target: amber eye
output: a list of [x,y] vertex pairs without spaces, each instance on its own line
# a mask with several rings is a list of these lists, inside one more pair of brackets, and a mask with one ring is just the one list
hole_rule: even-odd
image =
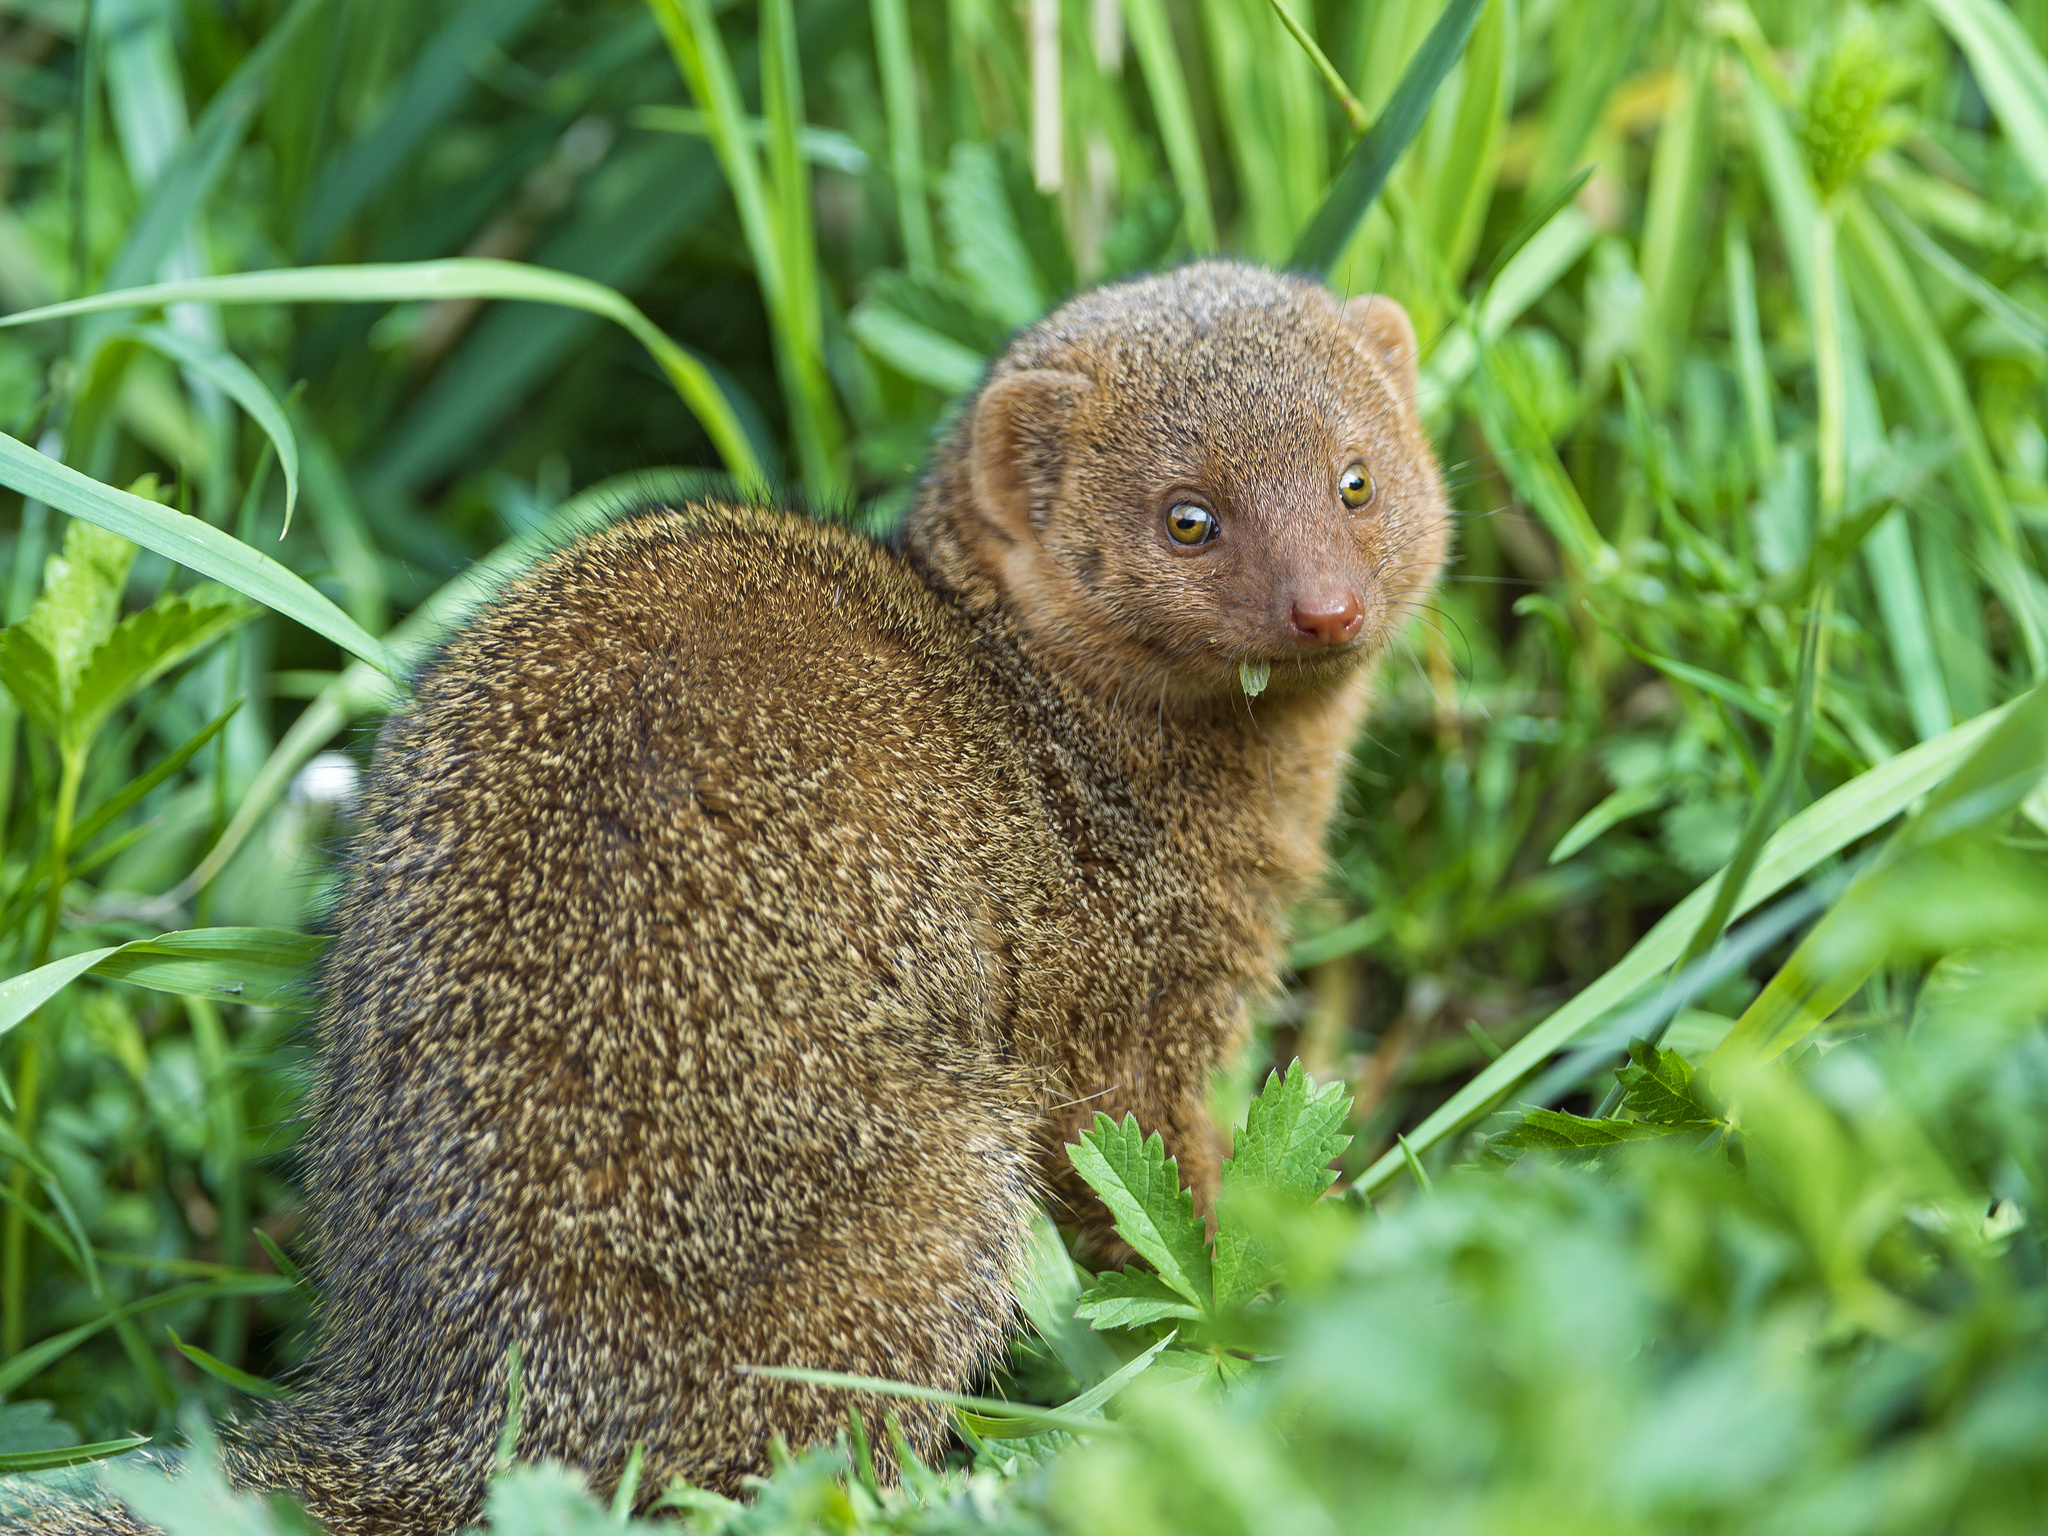
[[1220,525],[1215,515],[1207,509],[1192,503],[1181,503],[1172,507],[1167,514],[1167,529],[1174,541],[1185,546],[1197,546],[1210,541],[1220,533]]
[[1365,506],[1373,499],[1375,487],[1372,478],[1362,464],[1353,463],[1342,472],[1337,482],[1340,497],[1346,506],[1355,509]]

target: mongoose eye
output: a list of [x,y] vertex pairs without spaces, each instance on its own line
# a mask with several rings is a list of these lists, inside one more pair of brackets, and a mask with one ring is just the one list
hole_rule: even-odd
[[1192,503],[1181,503],[1172,507],[1167,514],[1168,532],[1175,542],[1185,546],[1197,546],[1208,542],[1216,537],[1220,531],[1219,520],[1208,509]]
[[1338,488],[1341,499],[1347,507],[1355,509],[1363,507],[1372,500],[1375,492],[1374,483],[1369,473],[1361,463],[1353,463],[1342,472],[1338,480]]

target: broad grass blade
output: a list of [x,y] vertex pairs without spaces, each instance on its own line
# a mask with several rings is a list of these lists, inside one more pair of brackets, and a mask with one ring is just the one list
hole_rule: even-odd
[[[1740,916],[1802,876],[1826,858],[1880,826],[1948,778],[2013,709],[2007,705],[1965,723],[1862,774],[1787,822],[1771,839],[1730,915]],[[1412,1148],[1423,1152],[1480,1118],[1546,1059],[1662,973],[1678,958],[1706,915],[1719,879],[1712,876],[1663,918],[1619,963],[1527,1034],[1426,1119],[1407,1139]],[[1385,1153],[1355,1183],[1367,1195],[1383,1186],[1406,1165],[1401,1150]]]
[[1216,248],[1218,234],[1187,82],[1175,49],[1163,0],[1123,0],[1124,14],[1154,110],[1177,191],[1181,196],[1189,242],[1199,254]]
[[2015,150],[2014,159],[2044,186],[2048,188],[2048,65],[2011,10],[1995,0],[1927,0],[1928,5],[1970,61],[1976,82]]
[[410,300],[507,299],[556,304],[600,315],[621,325],[647,348],[704,427],[735,477],[754,484],[764,481],[759,462],[731,406],[705,366],[658,329],[626,297],[601,284],[564,272],[491,258],[456,258],[438,261],[295,268],[160,283],[48,305],[0,318],[0,328],[107,310],[161,305],[191,300],[223,304],[397,302]]
[[1323,203],[1299,239],[1286,264],[1291,268],[1325,275],[1334,264],[1377,197],[1387,177],[1416,133],[1440,84],[1465,47],[1486,0],[1449,0],[1382,112],[1352,152],[1332,184]]
[[314,630],[396,678],[397,662],[384,647],[330,601],[282,565],[201,520],[107,486],[45,456],[13,438],[0,433],[0,484],[121,536],[219,582]]
[[298,491],[300,465],[297,441],[279,402],[262,380],[237,356],[166,326],[126,326],[113,333],[142,343],[203,376],[237,402],[267,435],[275,450],[286,481],[284,529],[288,531]]

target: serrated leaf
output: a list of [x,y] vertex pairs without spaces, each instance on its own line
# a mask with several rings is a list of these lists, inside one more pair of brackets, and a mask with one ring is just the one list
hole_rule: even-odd
[[1203,1313],[1154,1273],[1134,1268],[1100,1274],[1094,1287],[1080,1295],[1074,1308],[1077,1315],[1099,1330],[1140,1326],[1171,1317],[1199,1320]]
[[1319,1197],[1336,1176],[1327,1165],[1350,1144],[1352,1137],[1342,1129],[1348,1119],[1352,1101],[1341,1081],[1316,1086],[1297,1057],[1283,1076],[1275,1070],[1248,1108],[1246,1126],[1233,1137],[1233,1156],[1223,1164],[1222,1177],[1225,1190],[1257,1189],[1305,1205]]
[[54,658],[47,645],[23,623],[0,630],[0,684],[4,684],[30,722],[45,735],[57,737],[64,714],[65,701]]
[[1223,1164],[1214,1259],[1214,1291],[1217,1311],[1227,1311],[1249,1300],[1279,1275],[1277,1264],[1246,1223],[1246,1202],[1264,1202],[1300,1209],[1312,1204],[1337,1177],[1329,1165],[1353,1140],[1342,1128],[1348,1121],[1352,1100],[1340,1081],[1317,1087],[1297,1058],[1284,1076],[1274,1071],[1248,1109],[1246,1126],[1234,1135],[1232,1157]]
[[83,520],[74,520],[68,527],[61,551],[46,561],[41,593],[21,625],[44,645],[52,656],[60,687],[68,691],[92,651],[113,628],[118,615],[121,594],[137,548],[128,540]]
[[939,181],[941,213],[958,271],[983,309],[1009,327],[1023,327],[1041,317],[1050,299],[1009,198],[1002,167],[993,144],[964,142],[955,145],[949,170]]
[[1521,1121],[1490,1140],[1490,1149],[1575,1151],[1602,1149],[1626,1142],[1645,1140],[1680,1133],[1712,1131],[1716,1123],[1703,1121],[1668,1124],[1588,1118],[1548,1109],[1532,1108],[1523,1112]]
[[168,597],[121,622],[91,653],[76,680],[60,739],[68,750],[81,749],[90,742],[112,710],[154,679],[253,614],[254,607],[223,587],[203,587]]
[[1661,1125],[1685,1125],[1719,1119],[1699,1098],[1694,1087],[1692,1065],[1675,1051],[1663,1049],[1636,1039],[1629,1046],[1630,1063],[1617,1073],[1623,1089],[1623,1106],[1643,1121]]
[[1098,1112],[1093,1127],[1067,1148],[1070,1159],[1112,1214],[1118,1234],[1157,1270],[1166,1283],[1199,1308],[1209,1308],[1213,1294],[1211,1261],[1203,1226],[1194,1216],[1192,1195],[1181,1186],[1176,1161],[1167,1157],[1159,1134],[1146,1138],[1130,1114],[1120,1124]]

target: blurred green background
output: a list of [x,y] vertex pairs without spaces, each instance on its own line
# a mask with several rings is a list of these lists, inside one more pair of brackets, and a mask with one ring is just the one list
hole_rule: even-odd
[[[1977,1509],[1958,1441],[1938,1440],[1915,1497],[1881,1496],[1874,1447],[1962,1423],[2037,1442],[2048,1379],[1992,1359],[2039,1360],[2043,963],[2044,766],[2023,731],[1962,821],[1883,838],[2047,669],[2048,4],[1487,0],[1453,5],[1443,71],[1427,67],[1436,0],[615,0],[0,0],[0,307],[11,313],[141,284],[278,271],[286,283],[0,328],[1,486],[0,554],[0,974],[53,982],[0,984],[6,1210],[0,1230],[0,1455],[169,1429],[181,1401],[230,1412],[246,1381],[286,1372],[305,1338],[290,1153],[307,1038],[291,993],[391,686],[367,660],[377,636],[407,663],[496,575],[549,539],[649,495],[691,495],[725,471],[881,533],[902,517],[933,435],[1010,333],[1080,286],[1215,251],[1323,270],[1339,291],[1394,294],[1423,339],[1424,406],[1457,506],[1457,551],[1438,600],[1389,655],[1332,840],[1327,889],[1299,914],[1291,979],[1218,1113],[1292,1056],[1356,1092],[1347,1168],[1404,1209],[1347,1237],[1301,1237],[1310,1350],[1419,1386],[1412,1410],[1460,1449],[1271,1499],[1392,1422],[1300,1367],[1246,1408],[1175,1407],[1059,1474],[1078,1481],[1029,1518],[1099,1529],[1254,1529],[1366,1507],[1397,1525],[1488,1469],[1510,1490],[1457,1516],[1486,1530],[1539,1498],[1590,1521],[1761,1520],[1793,1463],[1757,1450],[1747,1472],[1633,1481],[1587,1460],[1635,1417],[1709,1413],[1648,1365],[1607,1370],[1645,1335],[1733,1364],[1689,1391],[1779,1414],[1810,1472],[1882,1528],[2031,1529],[2040,1450]],[[1769,1128],[1688,1160],[1663,1146],[1596,1175],[1469,1172],[1421,1203],[1397,1131],[1426,1179],[1470,1162],[1503,1104],[1601,1108],[1631,1032],[1703,1063],[1737,1020],[1795,1058],[1754,1099]],[[1456,1330],[1401,1337],[1344,1313],[1384,1267],[1528,1346],[1477,1362]],[[64,515],[89,505],[142,518],[163,547],[196,519],[235,541],[209,570],[258,604]],[[1593,1273],[1650,1322],[1616,1333],[1565,1294]],[[24,445],[151,506],[45,485]],[[193,929],[211,936],[87,961],[59,988],[43,966]],[[1219,1490],[1173,1515],[1210,1435]],[[1406,145],[1382,191],[1355,149]],[[1894,1347],[1927,1369],[1855,1376]],[[254,550],[307,584],[262,588]],[[511,260],[588,283],[457,263]]]

